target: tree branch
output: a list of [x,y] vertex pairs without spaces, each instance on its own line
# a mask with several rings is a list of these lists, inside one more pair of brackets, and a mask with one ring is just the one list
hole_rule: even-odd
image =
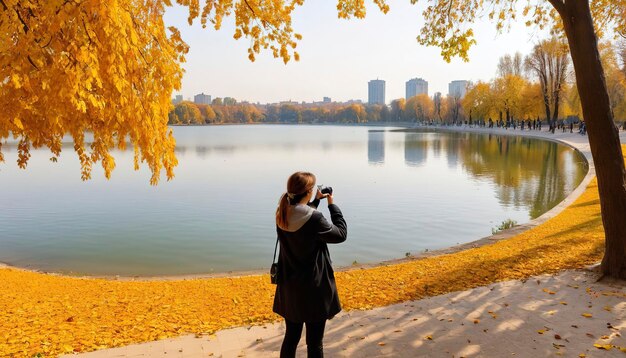
[[8,8],[4,1],[2,0],[0,0],[0,4],[2,4],[3,8],[4,11],[8,10]]
[[28,57],[27,55],[28,60],[33,67],[38,70],[39,70],[39,69],[35,64],[31,58],[29,54]]
[[559,14],[563,17],[565,11],[565,7],[564,0],[548,0],[552,6],[556,9]]
[[24,32],[28,34],[29,28],[28,26],[22,17],[20,13],[17,9],[18,8],[14,8],[14,12],[15,11],[17,15],[19,20],[20,20],[23,25]]
[[248,0],[244,0],[245,3],[250,10],[256,18],[257,17],[258,17],[256,13],[249,3]]

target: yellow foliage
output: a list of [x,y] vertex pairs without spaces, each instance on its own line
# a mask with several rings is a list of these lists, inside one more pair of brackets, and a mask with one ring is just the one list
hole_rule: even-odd
[[[189,333],[211,333],[227,327],[258,324],[275,321],[279,318],[271,310],[275,287],[270,284],[267,275],[169,281],[148,281],[140,282],[64,277],[9,268],[0,270],[0,356],[31,357],[37,353],[52,356],[67,352],[81,352],[142,342]],[[597,184],[595,178],[580,197],[560,214],[541,225],[508,239],[490,245],[455,253],[362,270],[358,269],[335,273],[344,310],[365,309],[481,286],[497,281],[526,278],[530,276],[581,267],[599,261],[604,252],[604,233],[601,220]]]
[[25,168],[28,161],[30,148],[48,147],[56,159],[60,154],[63,135],[72,136],[81,163],[83,180],[90,178],[92,165],[100,162],[108,179],[116,163],[109,153],[111,149],[124,146],[128,139],[135,148],[139,160],[147,163],[153,174],[150,182],[155,184],[159,181],[161,169],[165,169],[168,179],[173,177],[173,169],[177,163],[174,153],[175,141],[167,125],[167,116],[170,106],[172,90],[180,87],[182,71],[179,65],[187,48],[176,29],[166,30],[162,19],[164,4],[160,2],[123,0],[112,2],[89,0],[80,2],[56,1],[25,1],[5,0],[0,5],[0,78],[11,80],[0,83],[0,140],[11,136],[20,140],[18,166]]

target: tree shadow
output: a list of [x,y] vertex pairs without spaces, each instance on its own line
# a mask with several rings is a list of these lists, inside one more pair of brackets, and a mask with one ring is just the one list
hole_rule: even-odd
[[[437,281],[451,283],[468,280],[468,275],[484,278],[488,283],[510,278],[512,272],[518,271],[520,280],[495,283],[491,287],[468,283],[464,290],[441,295],[422,298],[424,290],[414,292],[414,301],[408,301],[369,310],[349,310],[328,322],[325,337],[325,351],[327,356],[366,357],[391,356],[396,357],[509,356],[513,354],[524,356],[551,356],[559,352],[566,356],[577,355],[582,352],[567,350],[572,343],[584,340],[593,349],[594,340],[578,329],[567,328],[573,325],[584,327],[585,322],[580,323],[580,312],[571,313],[575,309],[583,309],[573,304],[565,305],[561,303],[570,298],[564,289],[569,281],[561,279],[557,276],[548,276],[539,283],[526,278],[543,272],[539,268],[527,274],[529,262],[544,257],[544,253],[554,249],[553,242],[522,250],[514,255],[499,259],[483,258],[478,265],[474,260],[452,270],[442,269],[437,276],[416,278],[423,287],[434,287]],[[264,356],[278,355],[282,341],[282,335],[265,338],[262,345],[252,343],[246,348],[254,352],[263,352]],[[588,242],[586,238],[574,237],[560,242],[563,249]],[[581,257],[561,258],[560,267],[580,267]],[[306,356],[304,333],[298,351],[298,356]],[[601,251],[603,244],[599,242],[594,244],[591,251]],[[593,333],[597,337],[609,333],[604,325],[605,331]],[[544,272],[551,273],[557,270],[546,268]],[[569,341],[556,339],[555,334]],[[583,300],[579,300],[580,305],[587,305]],[[611,317],[600,317],[608,322]]]
[[588,206],[596,205],[600,205],[600,200],[598,199],[593,199],[595,200],[591,200],[570,205],[569,207],[572,208],[578,208]]

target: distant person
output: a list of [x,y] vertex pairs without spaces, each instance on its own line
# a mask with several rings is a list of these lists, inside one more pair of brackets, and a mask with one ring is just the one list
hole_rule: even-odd
[[[331,319],[341,310],[335,279],[327,244],[345,242],[347,235],[347,226],[339,207],[334,204],[332,192],[324,194],[315,186],[316,178],[311,172],[296,172],[289,177],[287,184],[287,192],[282,195],[276,214],[277,233],[280,244],[280,252],[278,261],[279,271],[279,280],[276,288],[273,311],[285,319],[286,330],[280,353],[281,358],[294,357],[302,333],[303,325],[306,324],[306,340],[308,357],[323,357],[323,338],[326,320]],[[328,222],[321,212],[315,210],[321,200],[327,198],[332,224]],[[310,202],[314,195],[316,200]]]

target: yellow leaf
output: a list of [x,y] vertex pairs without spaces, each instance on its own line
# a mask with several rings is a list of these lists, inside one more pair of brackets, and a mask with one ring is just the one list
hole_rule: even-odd
[[610,350],[612,349],[612,345],[610,344],[603,344],[605,345],[599,344],[594,344],[594,348],[595,347],[599,349],[606,350]]
[[592,316],[592,314],[588,313],[583,313],[582,316],[587,318],[591,318]]

